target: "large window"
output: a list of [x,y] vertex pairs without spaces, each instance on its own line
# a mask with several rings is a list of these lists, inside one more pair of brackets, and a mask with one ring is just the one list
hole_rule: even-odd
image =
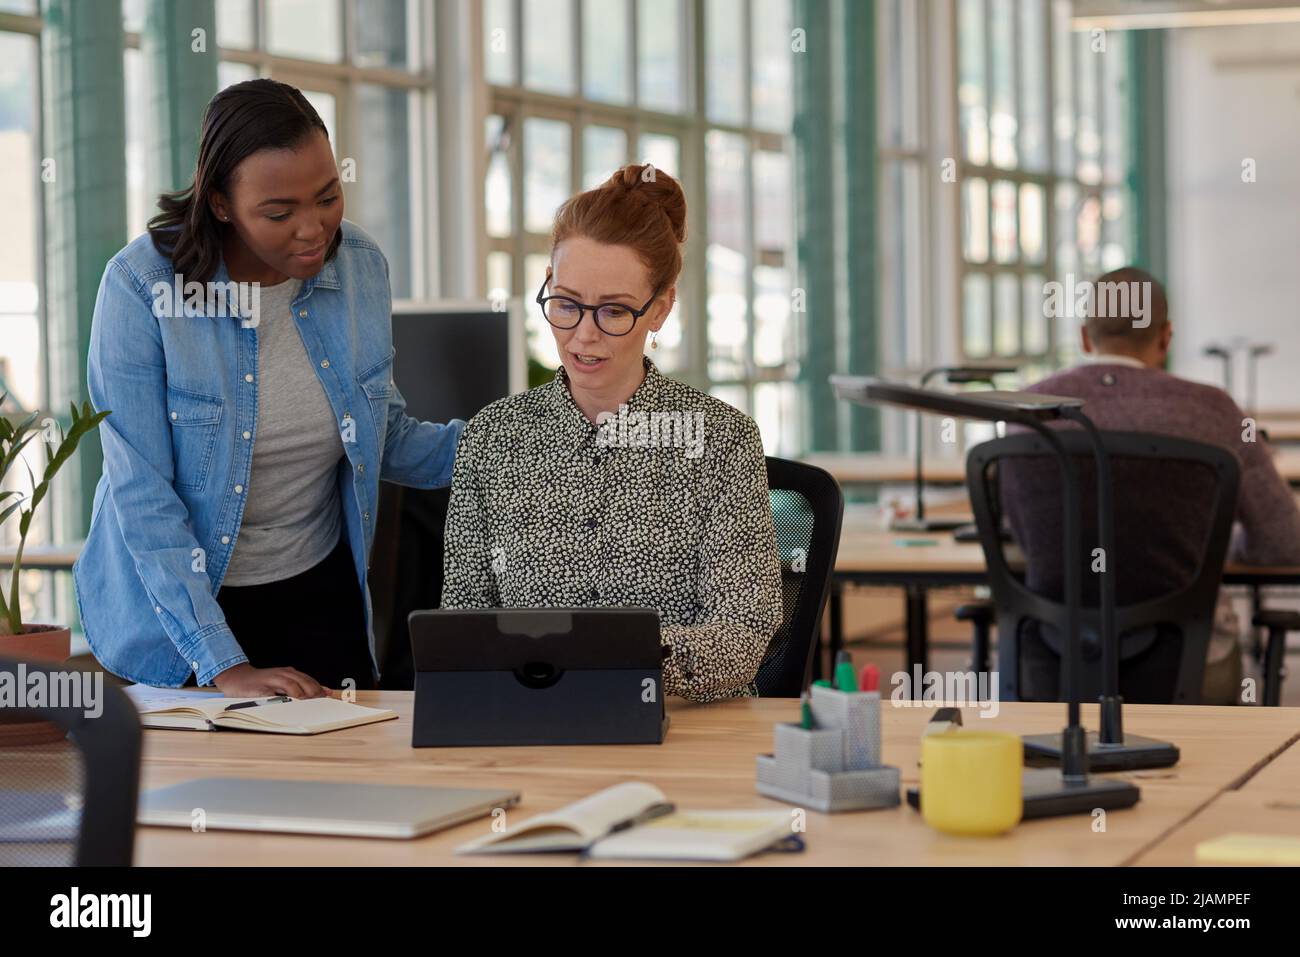
[[[412,0],[216,0],[217,43],[222,51],[217,80],[220,87],[261,75],[284,81],[301,89],[325,122],[344,176],[347,217],[373,235],[389,260],[394,297],[421,298],[436,296],[438,276],[431,203],[434,99],[433,74],[433,5]],[[140,60],[139,35],[143,25],[143,0],[124,0],[123,8],[128,47],[125,53],[129,225],[132,236],[139,234],[154,211],[156,199],[147,188],[147,111],[139,108],[153,92]]]
[[[964,360],[1004,361],[1021,369],[1005,383],[1029,382],[1076,358],[1078,316],[1045,313],[1050,282],[1079,283],[1126,262],[1134,246],[1127,176],[1131,164],[1127,134],[1127,37],[1121,33],[1071,32],[1069,0],[957,0],[952,5],[876,0],[879,223],[880,352],[884,372],[899,375]],[[884,449],[897,453],[909,449],[914,432],[909,414],[884,412]],[[988,436],[987,427],[969,424],[964,431],[968,441]],[[937,430],[929,429],[926,441],[935,446]]]
[[597,185],[625,162],[648,162],[681,180],[690,207],[685,265],[674,312],[660,334],[656,364],[755,416],[771,451],[798,446],[797,342],[791,307],[793,260],[791,129],[791,3],[787,0],[488,0],[483,5],[484,60],[490,99],[485,135],[486,293],[524,298],[530,347],[533,360],[552,368],[559,364],[552,336],[532,302],[549,262],[549,235],[555,208],[573,193]]
[[[0,168],[6,172],[0,180],[0,209],[4,209],[5,225],[0,232],[0,393],[9,393],[8,407],[34,409],[42,406],[45,398],[41,354],[39,222],[41,217],[40,142],[38,100],[38,37],[30,33],[0,31]],[[23,4],[7,0],[0,9],[19,7]]]
[[1077,353],[1077,318],[1070,309],[1046,315],[1047,282],[1081,283],[1125,262],[1130,252],[1126,125],[1127,41],[1123,32],[1071,32],[1069,0],[959,0],[957,106],[960,135],[961,277],[960,354],[968,359],[1005,358],[1034,369],[1067,361]]
[[[0,170],[0,207],[4,212],[4,228],[0,230],[0,394],[6,394],[0,413],[12,416],[48,407],[42,281],[42,159],[39,96],[39,25],[35,0],[0,0]],[[31,572],[23,574],[19,588],[27,620],[56,620],[54,604],[56,600],[49,573]],[[32,547],[51,542],[51,508],[37,511],[28,539]],[[7,521],[0,531],[0,549],[7,550],[17,546],[17,520]],[[22,453],[29,466],[38,474],[45,464],[40,443],[35,443]],[[8,487],[26,493],[30,491],[25,469],[13,467]]]

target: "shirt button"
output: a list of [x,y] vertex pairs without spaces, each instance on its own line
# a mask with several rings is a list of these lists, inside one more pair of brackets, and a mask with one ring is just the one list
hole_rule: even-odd
[[237,494],[242,494],[243,490],[243,486],[240,484],[236,484],[234,487],[234,492]]
[[320,364],[322,368],[329,368],[329,359],[323,359]]
[[600,595],[598,589],[592,588],[590,595],[590,600],[595,601],[599,599]]
[[245,375],[245,381],[249,383],[253,383],[254,379],[253,375],[251,373]]
[[598,523],[595,518],[588,518],[585,523],[585,526],[589,529],[593,529],[597,527]]
[[223,545],[227,545],[231,542],[229,536],[221,536],[221,542]]
[[177,420],[178,416],[177,412],[173,411],[170,414],[170,418],[173,420]]
[[247,430],[242,433],[243,440],[251,440],[251,432]]
[[364,463],[362,463],[358,465],[358,472],[363,474],[365,470],[365,466]]
[[306,318],[308,315],[308,311],[305,309],[301,309],[298,314],[300,318]]
[[1115,376],[1111,373],[1108,372],[1102,375],[1101,381],[1103,385],[1110,386],[1114,385],[1116,382]]
[[160,606],[155,606],[154,610],[156,611],[154,612],[161,614],[162,610]]
[[364,517],[365,521],[369,522],[370,520],[370,514],[367,510],[365,513],[364,511]]

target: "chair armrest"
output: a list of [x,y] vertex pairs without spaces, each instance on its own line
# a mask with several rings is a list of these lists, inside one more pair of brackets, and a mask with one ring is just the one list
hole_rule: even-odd
[[959,621],[967,621],[977,624],[990,624],[996,620],[996,610],[991,601],[975,601],[960,605],[954,610],[954,618]]
[[1289,631],[1300,631],[1300,612],[1281,609],[1261,609],[1255,613],[1252,619],[1252,626]]

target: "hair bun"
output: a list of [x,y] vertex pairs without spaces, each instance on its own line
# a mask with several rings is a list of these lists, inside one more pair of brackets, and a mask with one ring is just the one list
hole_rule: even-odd
[[644,164],[630,164],[615,172],[605,184],[606,188],[620,188],[646,205],[658,207],[667,217],[674,236],[678,244],[686,241],[686,221],[687,205],[684,193],[677,180],[665,172],[648,163]]

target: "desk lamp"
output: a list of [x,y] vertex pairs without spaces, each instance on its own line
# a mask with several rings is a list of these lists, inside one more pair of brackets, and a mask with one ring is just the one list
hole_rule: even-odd
[[1210,358],[1219,358],[1223,364],[1223,389],[1231,396],[1233,392],[1232,353],[1228,347],[1213,343],[1203,347],[1203,355]]
[[1045,421],[1082,416],[1080,399],[1031,393],[999,391],[951,394],[866,377],[832,376],[830,380],[838,398],[862,404],[884,404],[990,422],[1002,421],[1025,426],[1040,434],[1059,460],[1065,490],[1063,551],[1065,580],[1067,652],[1064,666],[1068,721],[1059,738],[1060,769],[1030,768],[1023,773],[1024,818],[1091,813],[1095,808],[1113,809],[1133,806],[1141,796],[1137,787],[1129,782],[1089,776],[1089,754],[1086,734],[1081,724],[1078,675],[1082,663],[1080,638],[1082,571],[1079,563],[1081,535],[1080,491],[1077,465]]
[[1254,416],[1258,414],[1257,368],[1259,358],[1272,355],[1275,350],[1273,344],[1263,343],[1255,343],[1247,346],[1248,365],[1247,369],[1248,377],[1247,388],[1248,414]]
[[[923,415],[918,411],[915,418],[915,514],[913,518],[895,521],[892,526],[895,530],[924,532],[949,531],[968,524],[968,518],[960,516],[954,517],[926,518],[923,494]],[[992,386],[994,375],[1016,372],[1017,368],[1013,366],[994,364],[971,364],[967,365],[934,367],[926,370],[920,376],[920,385],[923,389],[934,376],[943,375],[949,384],[985,383]]]

